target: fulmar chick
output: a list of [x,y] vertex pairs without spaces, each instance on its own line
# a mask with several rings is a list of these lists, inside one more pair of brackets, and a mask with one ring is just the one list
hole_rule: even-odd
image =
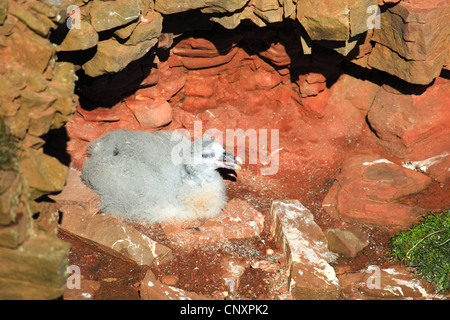
[[183,221],[201,218],[211,218],[216,216],[223,210],[227,201],[225,184],[217,168],[224,168],[236,170],[241,168],[237,163],[242,163],[240,159],[226,152],[218,141],[207,138],[199,139],[193,142],[178,132],[160,131],[153,133],[141,131],[121,130],[113,130],[88,145],[88,156],[82,170],[82,180],[100,196],[101,204],[101,212],[136,220],[147,221],[151,224],[171,220]]

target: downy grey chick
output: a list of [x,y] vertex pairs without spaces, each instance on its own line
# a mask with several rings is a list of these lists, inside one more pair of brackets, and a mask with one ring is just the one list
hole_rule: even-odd
[[159,131],[154,133],[128,130],[113,130],[88,145],[88,156],[82,170],[82,180],[100,196],[101,204],[101,212],[131,219],[146,221],[152,224],[174,219],[180,221],[215,217],[223,210],[227,201],[225,184],[217,168],[226,168],[236,170],[241,168],[236,162],[242,163],[240,159],[226,152],[218,141],[210,139],[199,139],[193,142],[178,132]]

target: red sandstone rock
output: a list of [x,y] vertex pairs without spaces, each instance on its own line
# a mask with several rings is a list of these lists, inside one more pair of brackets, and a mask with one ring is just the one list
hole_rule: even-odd
[[288,42],[281,43],[279,42],[271,42],[268,49],[258,52],[258,55],[267,59],[273,64],[279,67],[286,66],[291,66],[289,67],[304,65],[308,65],[310,57],[302,54],[301,46],[298,44],[292,44]]
[[272,72],[261,69],[256,70],[252,70],[249,66],[246,66],[241,69],[239,83],[239,89],[243,91],[250,91],[259,89],[266,90],[273,88],[281,82],[281,78],[279,74],[274,71]]
[[148,67],[149,72],[147,76],[141,81],[140,86],[143,87],[152,86],[158,83],[159,79],[159,71],[155,64],[154,64],[150,67]]
[[329,97],[329,92],[326,90],[319,93],[318,91],[316,95],[305,95],[301,101],[301,105],[305,108],[305,110],[308,114],[310,113],[314,115],[315,117],[319,118],[323,118],[325,115],[325,110],[328,103]]
[[220,275],[231,294],[233,294],[238,291],[240,278],[245,270],[249,265],[248,261],[243,261],[235,259],[226,258],[221,261],[221,268]]
[[369,244],[368,237],[366,234],[362,233],[359,229],[353,228],[345,228],[341,229],[330,229],[324,232],[325,236],[327,237],[329,250],[343,255],[347,257],[354,257],[365,247]]
[[222,132],[222,133],[226,133],[226,129],[237,128],[245,128],[238,124],[239,120],[242,116],[236,107],[230,106],[224,106],[222,107],[218,107],[214,109],[207,109],[199,114],[197,119],[202,121],[204,125],[204,128],[214,128]]
[[167,124],[172,120],[172,109],[170,105],[167,101],[160,99],[157,100],[145,98],[147,97],[136,96],[135,99],[129,99],[125,102],[127,106],[134,114],[136,118],[140,125],[141,129],[147,131],[154,130]]
[[101,285],[98,281],[83,279],[84,278],[80,279],[80,288],[70,288],[68,287],[64,293],[63,299],[66,300],[94,300],[95,292],[99,290]]
[[184,110],[189,112],[193,114],[195,114],[201,111],[209,109],[214,107],[214,102],[212,99],[201,97],[194,96],[192,97],[186,97],[182,103],[181,102],[180,107]]
[[178,222],[172,221],[160,223],[167,237],[175,246],[188,251],[201,247],[211,245],[231,239],[249,238],[260,234],[264,226],[264,216],[245,201],[233,199],[228,204],[224,211],[216,219],[209,219],[200,223],[193,221],[189,222]]
[[258,260],[251,263],[251,267],[256,269],[260,269],[265,272],[271,273],[279,270],[282,266],[281,264],[274,261],[262,260]]
[[86,211],[86,213],[93,215],[99,211],[100,205],[100,200],[97,194],[84,184],[81,179],[81,174],[78,170],[71,168],[69,171],[66,182],[66,184],[62,192],[56,195],[51,195],[50,198],[58,203],[59,206],[70,205],[75,205],[80,207]]
[[81,171],[86,157],[87,142],[73,139],[67,142],[67,152],[69,153],[71,157],[70,168],[72,168],[76,170]]
[[188,130],[192,131],[190,136],[193,136],[193,132],[194,124],[195,121],[202,121],[197,116],[180,108],[175,108],[173,112],[173,120],[179,123],[185,128]]
[[302,97],[315,96],[317,95],[326,88],[326,79],[324,75],[320,73],[316,73],[312,72],[304,75],[300,75],[298,80],[296,82],[299,87],[300,91]]
[[318,225],[314,222],[314,218],[310,211],[307,209],[296,200],[283,202],[279,201],[273,201],[270,216],[270,230],[275,242],[284,252],[288,261],[289,279],[289,288],[294,299],[338,299],[340,295],[340,286],[333,267],[328,263],[327,248],[327,239]]
[[423,170],[427,171],[439,181],[444,182],[450,178],[448,168],[450,161],[449,154],[450,128],[448,124],[450,120],[450,94],[450,81],[437,78],[434,84],[426,89],[423,93],[415,94],[403,94],[386,86],[378,92],[368,114],[368,121],[378,137],[379,144],[393,154],[405,160],[411,161],[422,162]]
[[423,281],[418,279],[404,267],[400,265],[394,265],[387,268],[382,268],[376,265],[371,265],[366,268],[355,273],[345,273],[338,276],[343,289],[343,294],[348,300],[363,299],[385,299],[394,300],[412,299],[416,300],[429,299],[442,299],[442,295],[437,295],[428,284]]
[[195,76],[189,76],[189,77],[185,86],[185,93],[187,96],[191,96],[207,98],[211,97],[215,93],[218,80],[218,76],[210,77]]
[[345,160],[336,181],[325,198],[322,205],[327,212],[334,218],[350,222],[357,222],[386,228],[393,232],[410,227],[425,210],[421,208],[408,206],[397,203],[396,200],[406,195],[416,193],[426,188],[431,182],[430,178],[422,174],[397,165],[375,153],[360,151],[352,154]]
[[97,214],[100,207],[100,201],[98,196],[81,181],[80,172],[72,168],[69,172],[66,185],[62,192],[58,195],[50,196],[58,205],[63,213],[61,228],[80,236],[94,241],[111,248],[133,259],[139,264],[146,264],[151,265],[156,256],[161,259],[170,255],[170,250],[141,234],[136,230],[120,221],[119,219],[112,216]]
[[188,69],[194,70],[197,69],[209,68],[219,66],[227,63],[231,61],[236,54],[240,48],[232,48],[229,52],[223,55],[219,55],[215,57],[210,58],[200,57],[182,57],[181,60],[184,66]]
[[207,297],[191,292],[161,283],[155,276],[150,269],[148,270],[143,280],[141,281],[139,289],[141,299],[146,300],[202,300],[207,299]]
[[66,127],[68,132],[69,137],[72,139],[79,140],[90,141],[99,137],[99,133],[95,129],[99,127],[97,124],[85,121],[83,117],[79,113],[75,113],[71,120],[67,123]]
[[168,101],[178,92],[184,87],[186,81],[187,73],[185,69],[181,67],[171,67],[168,62],[166,63],[160,63],[158,67],[159,67],[159,78],[157,86],[156,86],[161,95]]
[[209,39],[199,38],[190,37],[182,40],[173,48],[173,54],[184,57],[191,57],[212,58],[224,55],[231,51],[232,49],[242,37],[242,35],[235,33],[229,33],[217,35]]
[[110,108],[105,108],[99,107],[94,109],[90,111],[85,110],[79,106],[77,107],[77,111],[83,118],[86,121],[100,122],[107,121],[119,121],[121,117],[122,109],[122,105],[123,104],[119,103]]
[[61,228],[77,235],[95,242],[112,249],[135,261],[138,265],[147,265],[152,266],[155,260],[161,261],[170,257],[172,253],[170,249],[152,240],[135,229],[112,215],[99,214],[93,215],[88,214],[76,206],[65,206],[61,208],[63,215]]
[[161,282],[166,285],[175,286],[179,279],[177,276],[166,275],[161,278]]
[[370,55],[368,62],[371,67],[393,74],[402,79],[411,83],[426,85],[439,76],[448,54],[448,36],[450,28],[447,23],[450,7],[447,0],[424,1],[420,0],[402,1],[394,6],[390,7],[380,15],[380,28],[375,28],[373,39],[375,45]]
[[380,89],[379,85],[370,81],[360,79],[344,74],[339,77],[336,83],[332,86],[332,90],[335,94],[333,97],[337,100],[339,104],[343,105],[357,109],[365,116],[369,110],[372,104],[377,93]]

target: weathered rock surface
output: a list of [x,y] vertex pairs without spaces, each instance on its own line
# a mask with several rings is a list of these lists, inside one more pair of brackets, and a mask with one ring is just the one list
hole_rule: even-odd
[[68,172],[68,168],[62,164],[55,158],[51,157],[40,151],[29,148],[25,150],[24,155],[20,163],[21,169],[27,179],[30,190],[30,198],[34,200],[43,195],[62,190],[64,186]]
[[13,223],[5,227],[0,227],[0,247],[10,248],[13,249],[17,248],[27,239],[28,239],[33,232],[33,223],[29,216],[22,213],[16,217],[16,221]]
[[208,1],[206,0],[182,1],[178,0],[174,1],[161,0],[157,0],[155,3],[155,10],[164,14],[170,14],[182,12],[194,9],[200,9],[204,13],[218,13],[233,12],[238,10],[245,6],[248,0],[232,0],[225,3],[219,0]]
[[56,195],[51,195],[50,198],[55,201],[61,206],[78,206],[89,214],[94,215],[99,212],[100,206],[100,201],[99,196],[83,183],[81,179],[81,172],[73,168],[70,168],[68,174],[65,186],[62,192]]
[[0,187],[0,225],[7,225],[16,221],[18,210],[19,205],[24,189],[24,180],[17,169],[12,168],[8,170],[2,170],[0,173],[1,180]]
[[329,229],[324,232],[328,242],[328,248],[329,250],[343,255],[344,256],[353,258],[365,247],[369,244],[368,237],[366,234],[362,233],[359,229],[353,228],[344,228],[340,229]]
[[140,265],[153,265],[155,259],[162,261],[170,257],[171,253],[170,249],[152,240],[139,232],[134,228],[111,215],[97,214],[100,202],[98,196],[92,191],[81,181],[80,172],[74,169],[70,169],[66,186],[63,192],[51,198],[56,201],[63,216],[60,227],[74,234],[98,243],[114,250],[122,254],[135,261]]
[[382,87],[377,93],[368,113],[368,121],[379,139],[378,143],[392,154],[405,160],[424,162],[425,170],[440,181],[445,182],[450,176],[448,169],[450,159],[449,154],[450,129],[448,123],[450,112],[448,105],[450,105],[450,81],[439,78],[421,94],[404,94],[386,86]]
[[[114,33],[119,39],[109,36],[98,42],[96,51],[93,57],[83,64],[83,69],[88,76],[95,77],[110,73],[116,73],[124,69],[132,62],[141,58],[148,53],[150,49],[156,45],[162,29],[162,16],[145,5],[138,1],[127,1],[120,0],[116,1],[94,1],[90,9],[91,25],[95,31],[105,34],[105,31],[117,28]],[[88,32],[86,30],[77,32]]]
[[98,281],[84,279],[80,279],[80,288],[68,288],[65,292],[63,298],[65,300],[93,300],[96,292],[99,290],[101,285]]
[[30,238],[17,250],[8,248],[0,247],[0,295],[1,299],[55,299],[59,297],[63,294],[66,287],[66,275],[68,264],[67,260],[70,244],[55,238],[42,234],[37,235],[37,236]]
[[223,212],[216,218],[203,221],[183,222],[185,223],[175,222],[168,222],[160,223],[167,237],[173,245],[187,251],[190,251],[196,248],[213,245],[231,239],[235,239],[250,238],[258,235],[263,231],[265,216],[243,200],[233,199],[227,205]]
[[114,39],[107,39],[109,40],[100,41],[97,46],[97,51],[93,58],[84,64],[83,65],[83,69],[88,76],[95,77],[108,73],[115,73],[124,69],[129,63],[142,57],[157,43],[157,39],[146,40],[134,46],[123,45]]
[[299,202],[295,200],[287,202],[274,201],[272,204],[271,215],[271,232],[278,246],[283,248],[287,260],[289,271],[290,290],[294,299],[338,299],[341,293],[339,281],[332,266],[328,263],[327,248],[327,239],[318,225],[314,222],[314,218],[310,211]]
[[444,65],[449,52],[448,45],[450,29],[446,22],[450,16],[450,6],[447,0],[429,2],[420,0],[418,1],[402,1],[387,10],[380,15],[380,27],[374,30],[374,35],[372,39],[376,44],[368,60],[370,66],[394,75],[410,83],[426,85],[439,75]]
[[344,162],[340,172],[324,200],[322,206],[334,219],[341,219],[348,222],[363,223],[374,226],[387,228],[392,232],[410,227],[425,210],[418,207],[412,207],[395,202],[401,197],[416,193],[424,189],[431,183],[431,179],[424,174],[404,168],[372,152],[359,151],[352,153]]
[[[160,127],[166,125],[172,121],[172,109],[170,105],[158,91],[152,89],[150,93],[145,89],[137,90],[133,97],[125,100],[126,106],[132,111],[142,130],[153,131]],[[153,92],[157,93],[156,96]]]
[[393,300],[403,300],[446,299],[441,295],[437,295],[426,282],[418,279],[404,267],[399,265],[394,265],[388,268],[382,268],[376,265],[370,265],[364,270],[354,273],[348,273],[337,275],[342,286],[344,298],[351,300],[357,299],[370,300],[374,299]]
[[[48,154],[47,135],[74,117],[67,129],[71,140],[67,146],[73,166],[81,169],[87,143],[110,130],[121,128],[153,131],[163,127],[192,129],[194,121],[203,121],[205,128],[272,128],[281,130],[280,163],[310,161],[336,163],[340,151],[335,141],[346,140],[356,144],[362,132],[367,129],[365,115],[381,146],[393,155],[405,160],[409,168],[424,172],[445,184],[449,179],[448,120],[448,78],[437,78],[443,67],[449,69],[448,39],[450,29],[447,23],[450,8],[447,1],[379,1],[382,11],[380,28],[367,24],[375,17],[369,7],[378,3],[373,0],[338,1],[331,3],[286,0],[222,1],[83,1],[81,7],[81,28],[71,28],[59,46],[52,44],[54,31],[67,17],[67,5],[76,4],[73,0],[54,2],[0,0],[0,116],[18,139],[24,150],[20,177],[3,170],[0,194],[0,249],[21,250],[39,228],[51,234],[56,234],[58,213],[54,208],[29,202],[28,192],[32,200],[63,189],[68,169]],[[430,182],[418,173],[387,162],[373,163],[380,159],[369,158],[342,171],[326,199],[325,206],[332,216],[350,222],[357,221],[394,229],[407,227],[421,211],[395,202],[403,195],[422,190]],[[213,243],[226,239],[258,235],[262,231],[263,216],[250,210],[249,220],[238,221],[241,217],[225,212],[225,218],[178,230],[196,245]],[[373,68],[387,72],[413,84],[430,85],[426,88],[404,85],[398,91],[385,85],[379,90],[380,79],[343,75],[340,65],[344,56],[367,69]],[[77,193],[62,195],[65,210],[86,214],[96,212],[97,201],[82,189]],[[90,105],[89,111],[79,107],[76,115],[75,72],[80,66],[91,79],[79,82],[81,96],[104,106]],[[176,31],[192,30],[188,35],[170,34],[174,17],[179,17]],[[215,23],[234,31],[215,35],[211,30]],[[68,51],[78,51],[75,64],[57,60],[74,54]],[[252,262],[268,270],[278,266],[265,262]],[[240,27],[244,20],[265,29]],[[159,39],[164,18],[169,33]],[[299,20],[302,28],[292,29],[289,20]],[[247,203],[232,202],[236,209],[247,208]],[[122,96],[143,88],[151,89],[137,92],[124,100]],[[122,223],[115,224],[117,234],[121,237]],[[33,223],[30,215],[38,212],[40,217]],[[345,254],[353,255],[358,250],[356,245]],[[200,18],[191,25],[189,14]],[[178,232],[165,226],[168,235]],[[158,51],[158,60],[148,51]],[[197,29],[210,30],[202,34],[196,33]],[[130,246],[121,248],[130,254]],[[297,297],[305,292],[298,288]]]
[[139,290],[141,299],[146,300],[203,300],[207,299],[207,297],[172,286],[161,283],[161,281],[157,280],[155,276],[151,270],[148,270],[146,275],[140,284]]
[[101,244],[114,250],[130,258],[140,265],[147,265],[152,266],[155,259],[162,261],[171,255],[170,249],[154,241],[142,234],[132,227],[122,222],[114,216],[101,214],[91,215],[84,212],[76,206],[65,206],[60,209],[63,213],[63,220],[61,224],[61,228],[85,238]]

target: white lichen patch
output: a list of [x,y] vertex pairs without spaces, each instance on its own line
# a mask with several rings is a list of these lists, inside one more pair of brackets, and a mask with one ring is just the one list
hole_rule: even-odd
[[386,159],[377,159],[379,160],[375,160],[371,162],[364,162],[363,165],[366,166],[370,166],[376,164],[384,163],[389,164],[394,164],[394,163]]
[[416,161],[412,161],[408,160],[404,162],[402,162],[402,166],[408,169],[424,173],[426,173],[430,167],[440,162],[445,158],[450,155],[449,151],[445,153],[425,159],[425,160]]

